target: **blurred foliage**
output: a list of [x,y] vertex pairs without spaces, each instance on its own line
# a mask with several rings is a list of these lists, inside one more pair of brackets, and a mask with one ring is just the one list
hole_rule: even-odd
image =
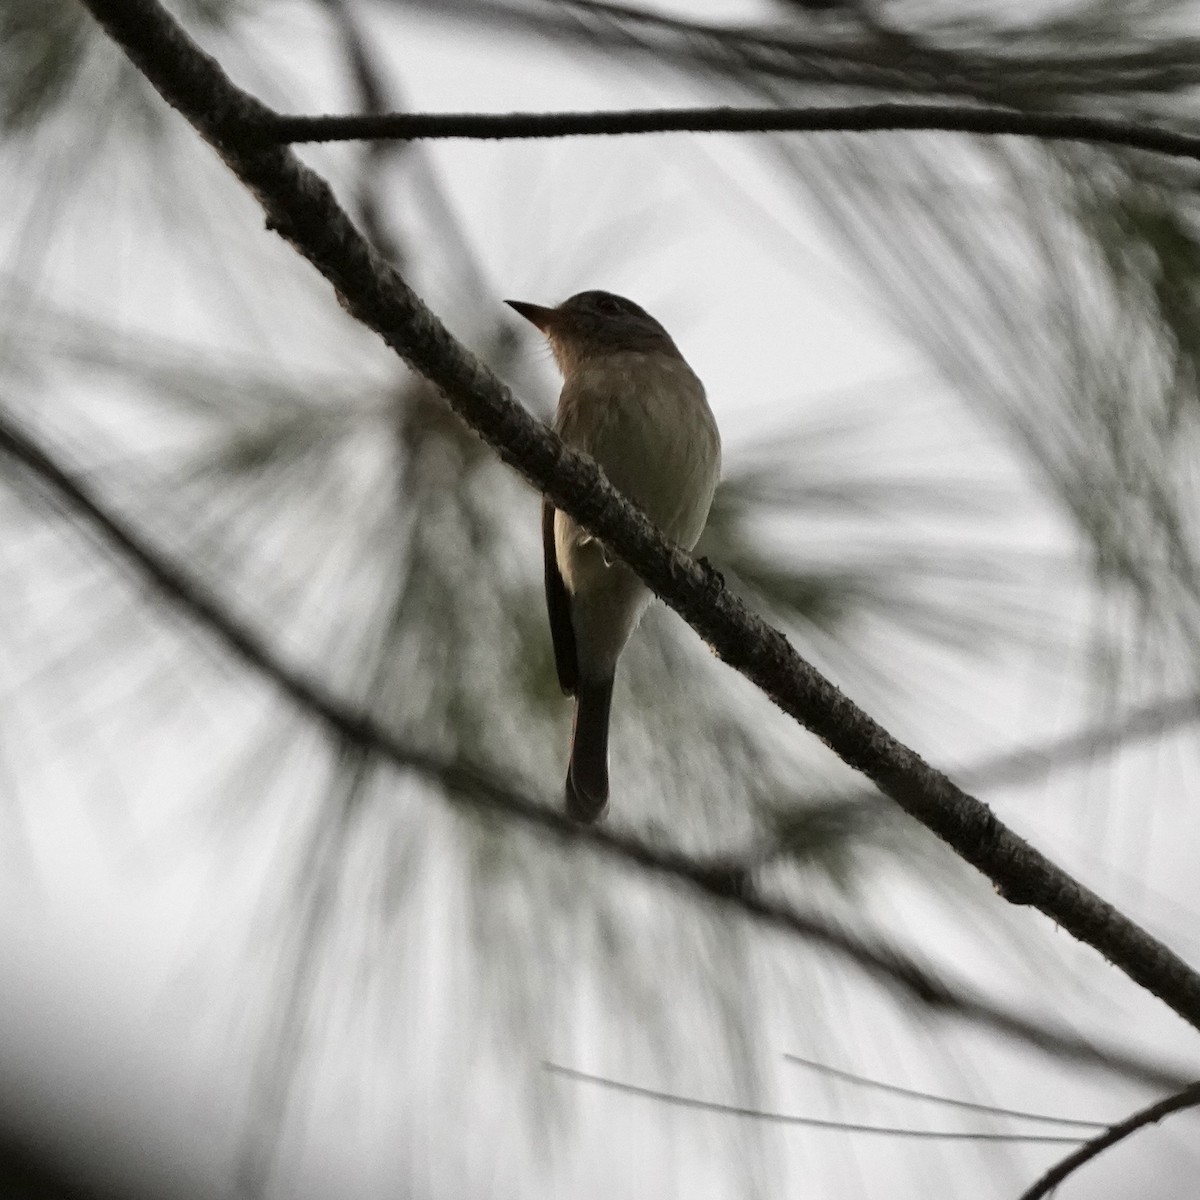
[[[755,443],[727,434],[727,471],[699,552],[856,698],[939,750],[987,728],[943,683],[989,658],[1063,660],[1056,611],[1083,611],[1103,706],[1194,680],[1200,600],[1195,513],[1200,252],[1193,170],[1125,151],[897,135],[757,141],[793,216],[822,215],[892,320],[1022,475],[999,482],[889,385],[861,387],[829,417],[793,402],[779,429]],[[102,484],[114,507],[285,653],[418,746],[484,766],[556,804],[570,714],[556,687],[541,606],[537,498],[455,419],[432,389],[397,366],[274,242],[265,248],[243,199],[210,176],[160,173],[193,152],[71,0],[8,0],[0,9],[0,100],[10,196],[32,211],[39,238],[71,237],[67,265],[32,271],[14,237],[0,339],[0,405]],[[377,768],[356,747],[328,746],[259,683],[212,661],[156,601],[67,531],[24,474],[6,476],[2,614],[11,634],[0,705],[44,732],[52,754],[73,750],[79,788],[155,795],[204,820],[264,895],[262,1006],[246,1006],[264,1066],[252,1091],[267,1130],[252,1159],[288,1124],[292,1098],[358,1036],[414,1097],[438,1096],[460,1122],[488,1116],[460,1087],[481,1061],[502,1060],[507,1087],[554,1128],[564,1112],[532,1068],[548,1045],[680,1070],[744,1097],[763,1089],[777,947],[671,893],[448,804],[435,782]],[[329,20],[339,6],[192,0],[175,8],[219,58],[264,78],[299,111],[404,94],[383,43],[397,13],[521,38],[574,59],[581,49],[684,82],[707,97],[802,102],[931,95],[1195,121],[1188,107],[1200,70],[1182,5],[1090,3],[1048,16],[913,3],[882,20],[861,3],[777,3],[759,26],[706,23],[591,0],[384,0],[357,8],[367,30]],[[680,621],[654,607],[621,665],[613,727],[614,821],[689,852],[759,852],[782,892],[903,944],[915,939],[865,884],[900,873],[996,942],[988,952],[1031,987],[1057,977],[1044,948],[1006,931],[989,894],[910,821],[850,787],[849,773],[716,660]],[[467,341],[524,395],[548,401],[553,384],[500,308],[489,257],[423,149],[326,155],[319,163]],[[147,209],[172,222],[190,292],[177,311],[136,286],[135,317],[104,304],[123,269],[118,223],[147,238]],[[153,162],[135,157],[137,202],[92,205],[73,146],[92,149],[103,129],[154,134]],[[789,1021],[841,1022],[840,1000],[817,954],[787,969]],[[323,46],[310,68],[339,82],[309,91],[265,50],[260,31],[290,23]],[[1005,523],[1033,523],[1031,497],[1071,530],[1081,562],[1010,536]],[[774,1151],[737,1129],[712,1140],[761,1192]],[[613,267],[629,234],[612,213],[577,257]],[[33,761],[18,789],[46,788],[51,768]],[[399,1037],[397,1011],[421,1034]]]
[[[10,136],[32,132],[41,122],[57,117],[72,106],[95,105],[106,107],[146,98],[149,91],[136,70],[118,53],[84,8],[71,0],[6,0],[0,8],[0,131]],[[171,6],[192,29],[225,28],[244,0],[184,0]],[[137,112],[138,121],[155,120],[161,106],[148,103]]]
[[87,52],[88,38],[100,36],[89,16],[79,5],[43,3],[38,0],[14,0],[0,12],[0,52],[3,56],[3,123],[7,131],[14,132],[32,125],[63,102]]

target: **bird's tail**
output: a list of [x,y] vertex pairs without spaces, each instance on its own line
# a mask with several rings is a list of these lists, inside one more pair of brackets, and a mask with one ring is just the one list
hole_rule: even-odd
[[566,811],[569,817],[581,823],[591,823],[599,819],[606,809],[609,794],[607,752],[610,711],[614,680],[610,678],[601,682],[579,681],[576,692],[571,753],[565,788]]

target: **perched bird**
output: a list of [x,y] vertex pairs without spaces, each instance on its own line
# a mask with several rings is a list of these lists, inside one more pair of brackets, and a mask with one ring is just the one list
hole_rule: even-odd
[[[637,505],[668,538],[690,551],[705,526],[720,471],[720,437],[702,385],[662,325],[631,300],[592,289],[551,308],[512,300],[506,302],[545,334],[565,380],[553,426],[566,444],[593,457],[616,488]],[[542,518],[546,601],[559,681],[564,692],[575,697],[572,743],[565,788],[566,810],[575,821],[592,822],[604,814],[609,794],[607,744],[616,662],[650,598],[648,590],[625,564],[609,557],[602,544],[566,515],[544,500]]]

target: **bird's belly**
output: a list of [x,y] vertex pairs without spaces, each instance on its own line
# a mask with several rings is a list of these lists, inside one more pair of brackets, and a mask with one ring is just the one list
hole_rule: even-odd
[[716,485],[719,455],[715,426],[702,396],[652,394],[614,406],[612,417],[599,430],[590,451],[614,486],[635,503],[667,537],[689,550],[696,543],[705,522]]
[[[580,369],[564,388],[556,424],[567,443],[592,455],[615,488],[635,503],[668,538],[690,551],[705,525],[719,473],[720,439],[700,381],[679,356],[628,353],[607,356]],[[633,575],[628,569],[611,562],[600,544],[561,512],[556,516],[556,557],[567,590],[574,596],[617,590],[625,604],[633,604],[635,589],[613,578]],[[636,597],[639,606],[644,600],[639,586]]]
[[581,673],[586,678],[605,678],[611,675],[620,652],[636,627],[650,599],[649,590],[625,563],[609,558],[601,544],[563,513],[557,512],[555,521],[556,553],[560,573],[571,600],[571,617]]

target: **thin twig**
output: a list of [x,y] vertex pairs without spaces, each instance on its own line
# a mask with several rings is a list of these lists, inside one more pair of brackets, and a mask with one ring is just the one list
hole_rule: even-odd
[[302,713],[324,725],[343,746],[362,746],[394,766],[436,781],[449,799],[609,856],[615,861],[688,886],[730,910],[840,954],[874,977],[929,1007],[982,1025],[1064,1059],[1113,1070],[1156,1087],[1178,1087],[1183,1079],[1178,1072],[1114,1047],[1099,1046],[1077,1034],[1051,1028],[980,997],[964,986],[932,973],[889,947],[859,938],[819,917],[759,895],[750,878],[720,862],[704,862],[609,829],[578,826],[490,772],[454,759],[442,758],[406,742],[285,661],[264,638],[183,567],[176,564],[133,525],[107,506],[95,488],[9,419],[0,414],[0,451],[31,473],[55,502],[82,520],[82,524],[181,613],[215,639],[231,655],[279,689]]
[[1102,1135],[1086,1143],[1047,1172],[1021,1196],[1019,1200],[1041,1200],[1076,1170],[1101,1153],[1139,1130],[1177,1111],[1200,1105],[1200,1080],[1171,1096],[1135,1113],[1124,1121],[1112,1126]]
[[216,61],[200,49],[156,0],[81,0],[157,90],[193,124],[259,201],[271,226],[330,281],[348,312],[380,335],[412,368],[434,383],[457,414],[544,495],[602,541],[700,634],[723,659],[981,872],[1013,903],[1033,905],[1200,1030],[1200,974],[1131,919],[1085,887],[999,821],[991,809],[953,784],[869,717],[795,651],[783,634],[767,625],[726,588],[718,572],[669,544],[640,511],[611,486],[593,460],[567,448],[554,433],[517,404],[507,387],[451,334],[395,270],[373,251],[338,205],[328,184],[284,146],[250,145],[243,134],[270,114],[258,100],[234,86]]
[[918,1090],[864,1076],[790,1053],[784,1053],[785,1060],[818,1073],[862,1087],[908,1098],[991,1115],[1015,1118],[1037,1123],[1104,1130],[1109,1127],[1102,1122],[1070,1118],[973,1102]]
[[610,1090],[649,1099],[673,1106],[772,1123],[846,1132],[915,1139],[1015,1143],[1078,1144],[1082,1139],[1078,1136],[1042,1134],[1012,1134],[988,1132],[927,1130],[857,1123],[782,1113],[690,1097],[633,1084],[567,1067],[551,1062],[543,1062],[544,1069],[565,1078],[597,1085]]
[[246,138],[270,144],[359,140],[469,139],[474,140],[527,139],[667,133],[740,133],[920,131],[1017,136],[1118,146],[1200,161],[1200,136],[1141,123],[1084,115],[943,104],[885,103],[853,105],[826,105],[797,108],[757,107],[707,107],[668,109],[542,113],[405,113],[313,116],[272,114],[247,127]]

